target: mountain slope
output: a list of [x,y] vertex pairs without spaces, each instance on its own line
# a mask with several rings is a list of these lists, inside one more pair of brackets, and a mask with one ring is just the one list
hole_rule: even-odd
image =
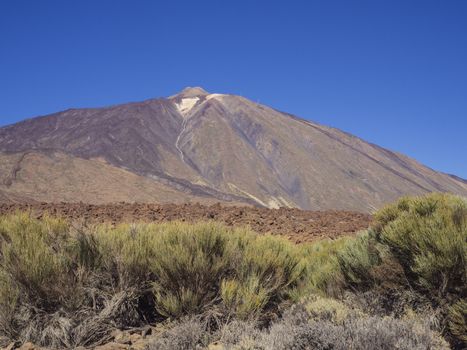
[[0,202],[59,202],[63,201],[68,202],[101,203],[131,201],[147,203],[151,202],[166,203],[177,203],[196,202],[208,204],[213,204],[217,201],[210,196],[198,196],[191,193],[178,190],[168,185],[117,167],[112,166],[102,159],[85,159],[58,152],[43,152],[29,151],[24,153],[0,154],[0,163],[3,167],[0,171]]
[[[73,109],[47,116],[31,119],[0,129],[0,150],[5,156],[12,153],[19,154],[33,150],[37,153],[58,152],[64,156],[95,162],[96,158],[110,166],[137,175],[140,182],[148,181],[173,192],[174,201],[186,197],[239,202],[270,207],[288,206],[309,209],[347,209],[370,211],[404,194],[419,194],[434,191],[444,191],[467,195],[467,184],[460,179],[434,171],[405,156],[384,149],[341,131],[301,119],[234,95],[210,94],[200,88],[187,88],[180,93],[170,97],[95,109]],[[137,195],[130,192],[119,197],[129,201],[142,200]],[[113,201],[116,197],[105,193],[97,193],[101,201]],[[0,187],[0,191],[5,192],[16,184],[14,179]],[[70,181],[68,186],[82,190],[83,183]],[[13,166],[3,159],[0,166],[7,171]],[[48,191],[56,193],[54,200],[60,200],[60,191],[51,187]],[[14,195],[24,195],[19,184]],[[154,193],[148,199],[161,200]]]

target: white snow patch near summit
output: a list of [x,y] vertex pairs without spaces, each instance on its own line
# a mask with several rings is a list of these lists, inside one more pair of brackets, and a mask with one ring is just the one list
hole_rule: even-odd
[[194,107],[199,100],[199,98],[197,97],[192,97],[188,98],[184,98],[179,102],[181,103],[175,103],[176,106],[180,113],[184,116]]

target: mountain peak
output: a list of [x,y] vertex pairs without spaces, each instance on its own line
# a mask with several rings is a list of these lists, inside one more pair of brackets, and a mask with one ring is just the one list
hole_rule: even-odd
[[185,87],[181,92],[174,96],[183,97],[193,97],[209,95],[209,93],[201,87]]
[[[101,203],[119,201],[176,202],[189,201],[212,202],[216,201],[254,204],[265,207],[296,207],[304,209],[343,209],[369,212],[403,195],[431,192],[451,192],[467,197],[467,183],[463,180],[434,171],[407,157],[376,146],[333,128],[323,126],[268,108],[234,95],[210,94],[200,87],[189,87],[167,100],[159,98],[149,105],[138,103],[125,104],[123,108],[102,108],[98,110],[76,109],[18,123],[7,128],[0,128],[0,202],[5,198],[41,201],[89,201]],[[78,175],[69,180],[66,169]],[[51,182],[44,183],[44,177],[52,178]],[[83,191],[83,180],[87,187]]]

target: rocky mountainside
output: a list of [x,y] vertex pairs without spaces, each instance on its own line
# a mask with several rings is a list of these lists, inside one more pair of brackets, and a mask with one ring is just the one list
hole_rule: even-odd
[[74,109],[26,120],[0,129],[0,200],[18,201],[23,200],[103,203],[116,201],[143,202],[183,202],[190,201],[208,203],[216,201],[273,207],[296,207],[304,209],[348,209],[368,212],[402,195],[441,191],[467,195],[467,183],[462,179],[435,171],[405,156],[371,144],[340,130],[313,123],[235,95],[211,94],[200,88],[187,88],[174,96],[101,108]]

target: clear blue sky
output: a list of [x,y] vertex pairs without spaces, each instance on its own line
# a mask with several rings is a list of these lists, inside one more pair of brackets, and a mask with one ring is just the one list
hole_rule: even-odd
[[189,1],[95,0],[91,1],[1,0],[0,5],[0,125],[73,107],[101,106],[173,94],[186,86],[203,86],[207,91],[240,94],[251,99],[320,123],[336,127],[393,150],[404,153],[433,168],[467,178],[467,0],[412,0],[232,1]]

